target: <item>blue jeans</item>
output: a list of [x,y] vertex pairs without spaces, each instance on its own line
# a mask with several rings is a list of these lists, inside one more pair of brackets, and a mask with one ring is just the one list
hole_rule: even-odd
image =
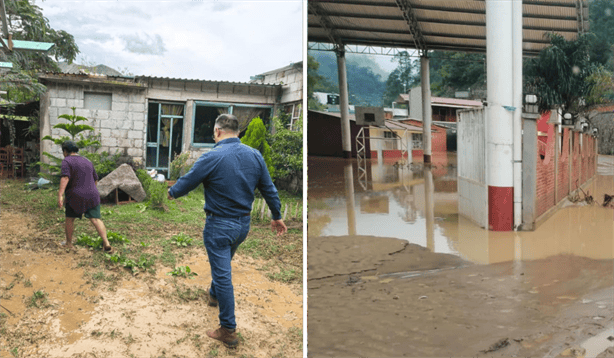
[[211,268],[212,281],[209,294],[218,300],[220,325],[226,328],[232,329],[236,329],[235,312],[235,304],[231,273],[231,261],[238,247],[246,238],[250,228],[250,216],[239,217],[235,218],[227,218],[207,215],[206,222],[203,232],[203,239],[207,252]]

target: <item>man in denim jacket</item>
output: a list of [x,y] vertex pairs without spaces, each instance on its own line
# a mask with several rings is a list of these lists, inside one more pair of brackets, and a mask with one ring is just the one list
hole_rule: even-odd
[[259,151],[241,143],[239,137],[239,121],[234,115],[222,114],[215,120],[214,139],[216,144],[212,150],[202,155],[186,175],[178,179],[176,184],[168,190],[170,198],[177,198],[185,195],[203,182],[205,190],[205,204],[204,209],[207,217],[203,233],[204,244],[207,251],[211,268],[212,282],[208,292],[209,305],[214,307],[219,304],[220,329],[206,332],[209,337],[221,341],[228,347],[235,347],[239,344],[236,331],[234,291],[231,279],[231,260],[239,245],[245,240],[250,228],[250,216],[256,187],[260,191],[272,213],[271,229],[279,236],[287,231],[287,227],[281,219],[280,202],[276,189],[272,182],[263,158]]

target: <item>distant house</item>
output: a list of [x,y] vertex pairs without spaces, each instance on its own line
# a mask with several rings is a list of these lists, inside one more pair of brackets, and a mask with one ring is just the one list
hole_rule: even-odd
[[291,126],[301,117],[302,113],[303,87],[303,62],[301,61],[278,69],[270,71],[251,77],[250,83],[269,84],[276,84],[281,85],[281,96],[279,100],[281,110],[291,115]]
[[[126,77],[84,72],[74,73],[44,73],[38,79],[47,86],[47,92],[40,97],[40,136],[51,135],[55,137],[64,134],[58,129],[52,129],[54,125],[64,121],[57,118],[62,114],[72,114],[71,107],[76,107],[76,114],[85,117],[95,129],[93,134],[99,135],[102,146],[99,151],[118,152],[144,164],[146,168],[166,172],[172,160],[182,152],[189,152],[191,161],[196,159],[215,145],[212,137],[215,118],[222,113],[232,113],[238,117],[244,130],[252,119],[258,116],[266,122],[279,111],[289,111],[294,119],[299,117],[302,92],[302,65],[292,65],[257,76],[252,82],[232,82],[145,76]],[[60,148],[50,141],[42,141],[40,151],[61,156]],[[41,155],[43,161],[48,159]]]
[[[437,97],[431,97],[432,121],[439,122],[456,122],[457,117],[455,112],[459,109],[478,109],[483,107],[482,101],[453,98]],[[413,87],[409,94],[400,94],[395,101],[400,104],[402,103],[407,104],[409,111],[409,117],[421,119],[422,117],[422,98],[421,87]]]
[[[317,156],[324,156],[343,157],[343,152],[341,132],[341,120],[339,112],[328,112],[309,110],[308,113],[307,139],[308,147],[308,155]],[[356,125],[355,114],[349,114],[351,134],[351,156],[356,157],[356,150],[355,139],[361,127]],[[367,140],[367,157],[370,157],[371,153],[369,149],[369,140]],[[365,135],[369,137],[369,132],[367,129]]]
[[[385,120],[386,127],[379,127],[369,126],[364,129],[365,136],[366,158],[378,158],[378,151],[382,151],[382,158],[400,158],[404,145],[411,150],[413,159],[419,161],[423,159],[422,122],[414,119],[405,118],[401,120]],[[343,157],[340,113],[309,110],[308,115],[307,137],[308,147],[308,155]],[[444,154],[446,150],[446,128],[436,125],[431,125],[433,147],[432,145],[433,154]],[[356,143],[356,138],[361,128],[356,123],[354,114],[349,114],[351,133],[351,156],[355,158],[357,154]]]

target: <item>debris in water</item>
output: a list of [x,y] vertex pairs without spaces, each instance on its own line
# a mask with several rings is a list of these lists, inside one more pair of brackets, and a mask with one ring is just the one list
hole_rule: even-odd
[[491,345],[488,350],[483,350],[480,352],[485,353],[494,352],[501,349],[506,347],[509,346],[510,342],[509,343],[509,338],[504,338]]
[[428,297],[426,296],[420,296],[419,299],[425,299]]
[[612,195],[604,194],[604,200],[603,207],[607,207],[614,208],[614,195]]
[[348,286],[351,285],[361,282],[361,280],[359,276],[350,276],[346,282],[346,283]]

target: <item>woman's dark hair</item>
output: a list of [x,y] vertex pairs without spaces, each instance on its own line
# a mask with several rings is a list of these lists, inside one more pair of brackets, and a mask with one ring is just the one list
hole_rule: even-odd
[[62,151],[65,151],[70,154],[71,153],[76,153],[80,150],[79,149],[75,143],[71,141],[64,141],[62,145]]

